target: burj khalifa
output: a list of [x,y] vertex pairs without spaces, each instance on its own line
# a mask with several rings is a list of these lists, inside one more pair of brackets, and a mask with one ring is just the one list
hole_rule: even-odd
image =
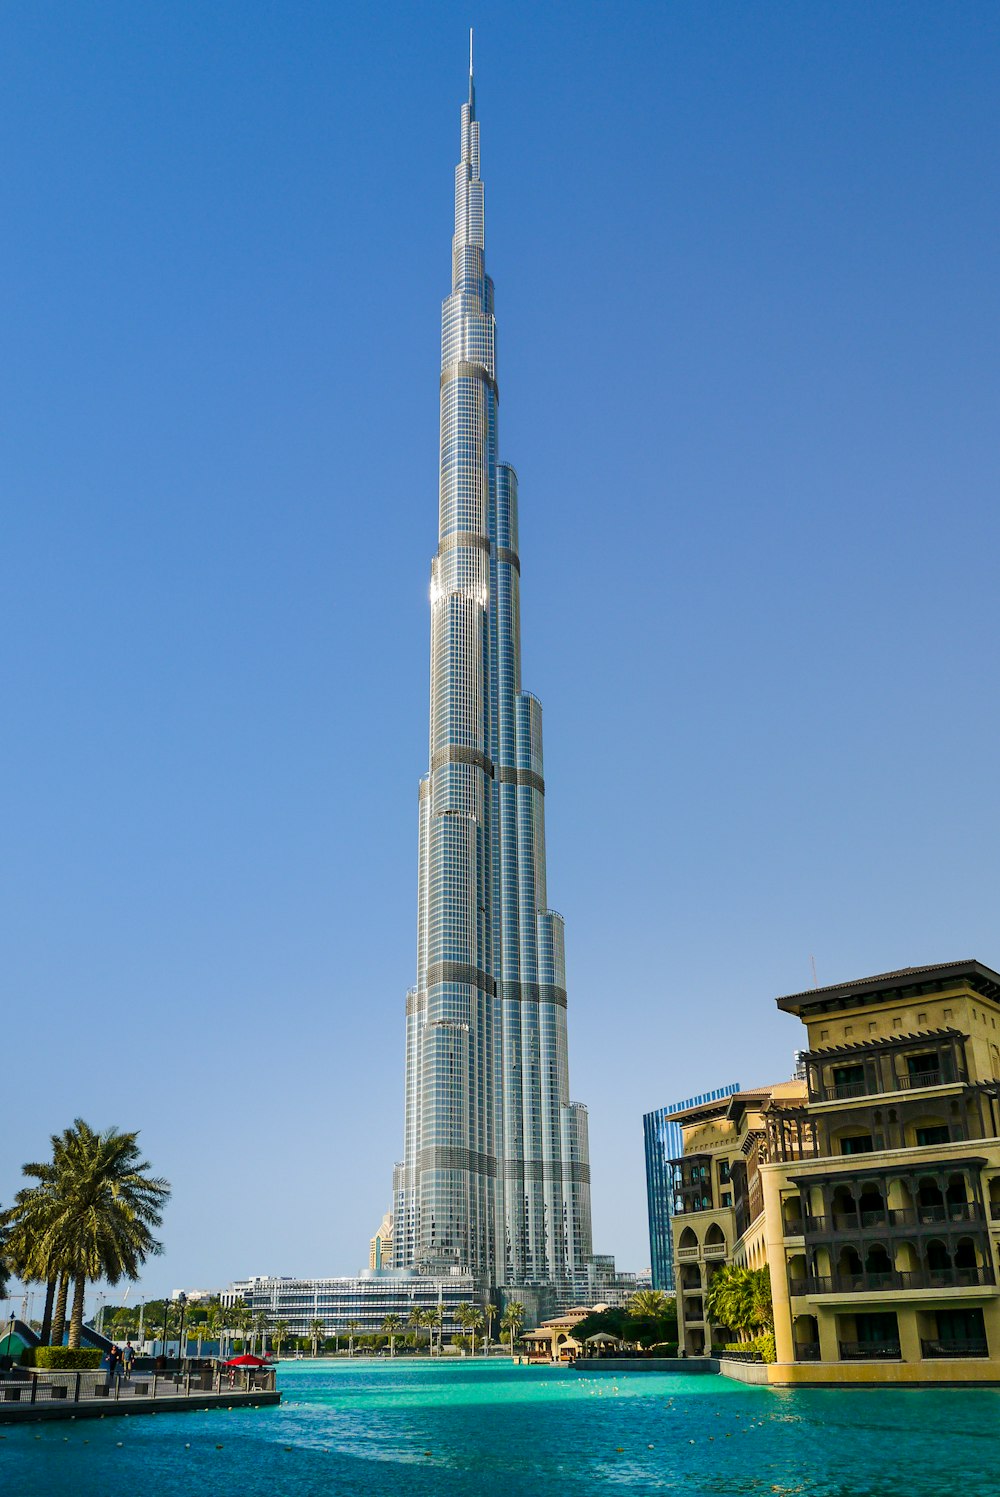
[[432,1274],[470,1272],[485,1292],[551,1287],[559,1299],[568,1294],[592,1253],[587,1112],[569,1097],[564,919],[548,905],[541,702],[521,685],[518,477],[510,463],[498,461],[498,392],[494,287],[485,269],[484,198],[470,41],[469,93],[461,111],[461,158],[456,169],[451,292],[443,303],[440,388],[439,545],[430,570],[431,637],[429,771],[419,785],[417,981],[406,997],[404,1158],[394,1175],[394,1255],[396,1267]]

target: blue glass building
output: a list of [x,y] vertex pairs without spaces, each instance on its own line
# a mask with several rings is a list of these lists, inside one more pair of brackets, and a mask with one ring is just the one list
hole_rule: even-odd
[[643,1116],[652,1280],[653,1288],[671,1292],[675,1290],[671,1236],[671,1218],[673,1210],[673,1173],[669,1163],[683,1154],[681,1124],[668,1120],[672,1114],[732,1095],[740,1090],[738,1082],[660,1108]]

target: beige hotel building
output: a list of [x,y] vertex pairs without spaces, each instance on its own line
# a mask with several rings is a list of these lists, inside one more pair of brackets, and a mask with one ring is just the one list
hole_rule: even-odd
[[673,1115],[682,1126],[683,1155],[672,1162],[674,1189],[673,1243],[681,1350],[695,1357],[737,1338],[705,1320],[704,1291],[723,1263],[770,1268],[777,1361],[766,1369],[771,1384],[1000,1382],[1000,1291],[998,1283],[1000,1220],[1000,975],[975,960],[898,971],[778,998],[778,1007],[806,1025],[808,1047],[800,1058],[805,1078],[743,1092]]

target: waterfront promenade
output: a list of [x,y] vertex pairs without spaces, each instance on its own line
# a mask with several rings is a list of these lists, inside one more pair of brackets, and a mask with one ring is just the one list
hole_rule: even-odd
[[722,1377],[627,1373],[589,1377],[574,1369],[466,1361],[456,1364],[354,1360],[285,1362],[278,1368],[282,1405],[252,1412],[238,1408],[81,1424],[16,1425],[0,1428],[0,1467],[8,1490],[57,1497],[105,1497],[110,1486],[218,1497],[379,1497],[397,1489],[412,1497],[549,1497],[562,1489],[580,1497],[608,1497],[609,1492],[700,1497],[936,1497],[958,1491],[1000,1497],[1000,1394],[992,1390],[851,1389],[778,1391],[746,1386]]
[[6,1424],[166,1412],[190,1412],[204,1409],[270,1405],[280,1403],[273,1367],[259,1369],[214,1367],[191,1371],[137,1372],[129,1379],[120,1376],[109,1383],[106,1371],[39,1372],[16,1368],[0,1377],[0,1424]]

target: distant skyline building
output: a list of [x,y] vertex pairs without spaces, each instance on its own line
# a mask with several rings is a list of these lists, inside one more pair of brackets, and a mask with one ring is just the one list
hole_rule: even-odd
[[413,1311],[441,1310],[443,1334],[456,1334],[462,1327],[456,1315],[460,1307],[478,1303],[475,1283],[471,1275],[454,1274],[443,1278],[429,1278],[411,1271],[407,1274],[368,1271],[348,1276],[297,1278],[261,1274],[233,1282],[227,1293],[230,1303],[241,1299],[254,1315],[264,1313],[272,1324],[279,1319],[287,1322],[290,1336],[308,1336],[314,1319],[323,1322],[325,1336],[347,1336],[350,1324],[358,1328],[355,1334],[368,1335],[381,1333],[385,1316],[395,1313],[408,1325]]
[[451,293],[443,303],[440,390],[439,546],[431,567],[430,773],[420,782],[417,981],[406,1000],[404,1158],[394,1171],[394,1266],[430,1274],[470,1273],[482,1290],[552,1288],[559,1300],[585,1285],[592,1248],[587,1109],[569,1098],[563,917],[549,907],[547,894],[541,704],[521,683],[517,475],[498,455],[498,397],[493,283],[485,269],[484,200],[470,40],[469,93],[461,112],[461,157],[456,171]]
[[673,1293],[675,1289],[671,1220],[675,1203],[675,1183],[672,1162],[683,1154],[683,1137],[680,1123],[669,1121],[671,1114],[719,1100],[737,1093],[740,1088],[737,1082],[657,1109],[643,1116],[649,1230],[651,1257],[652,1288]]
[[373,1271],[390,1270],[394,1266],[393,1249],[393,1217],[391,1212],[387,1212],[370,1242],[369,1269]]

